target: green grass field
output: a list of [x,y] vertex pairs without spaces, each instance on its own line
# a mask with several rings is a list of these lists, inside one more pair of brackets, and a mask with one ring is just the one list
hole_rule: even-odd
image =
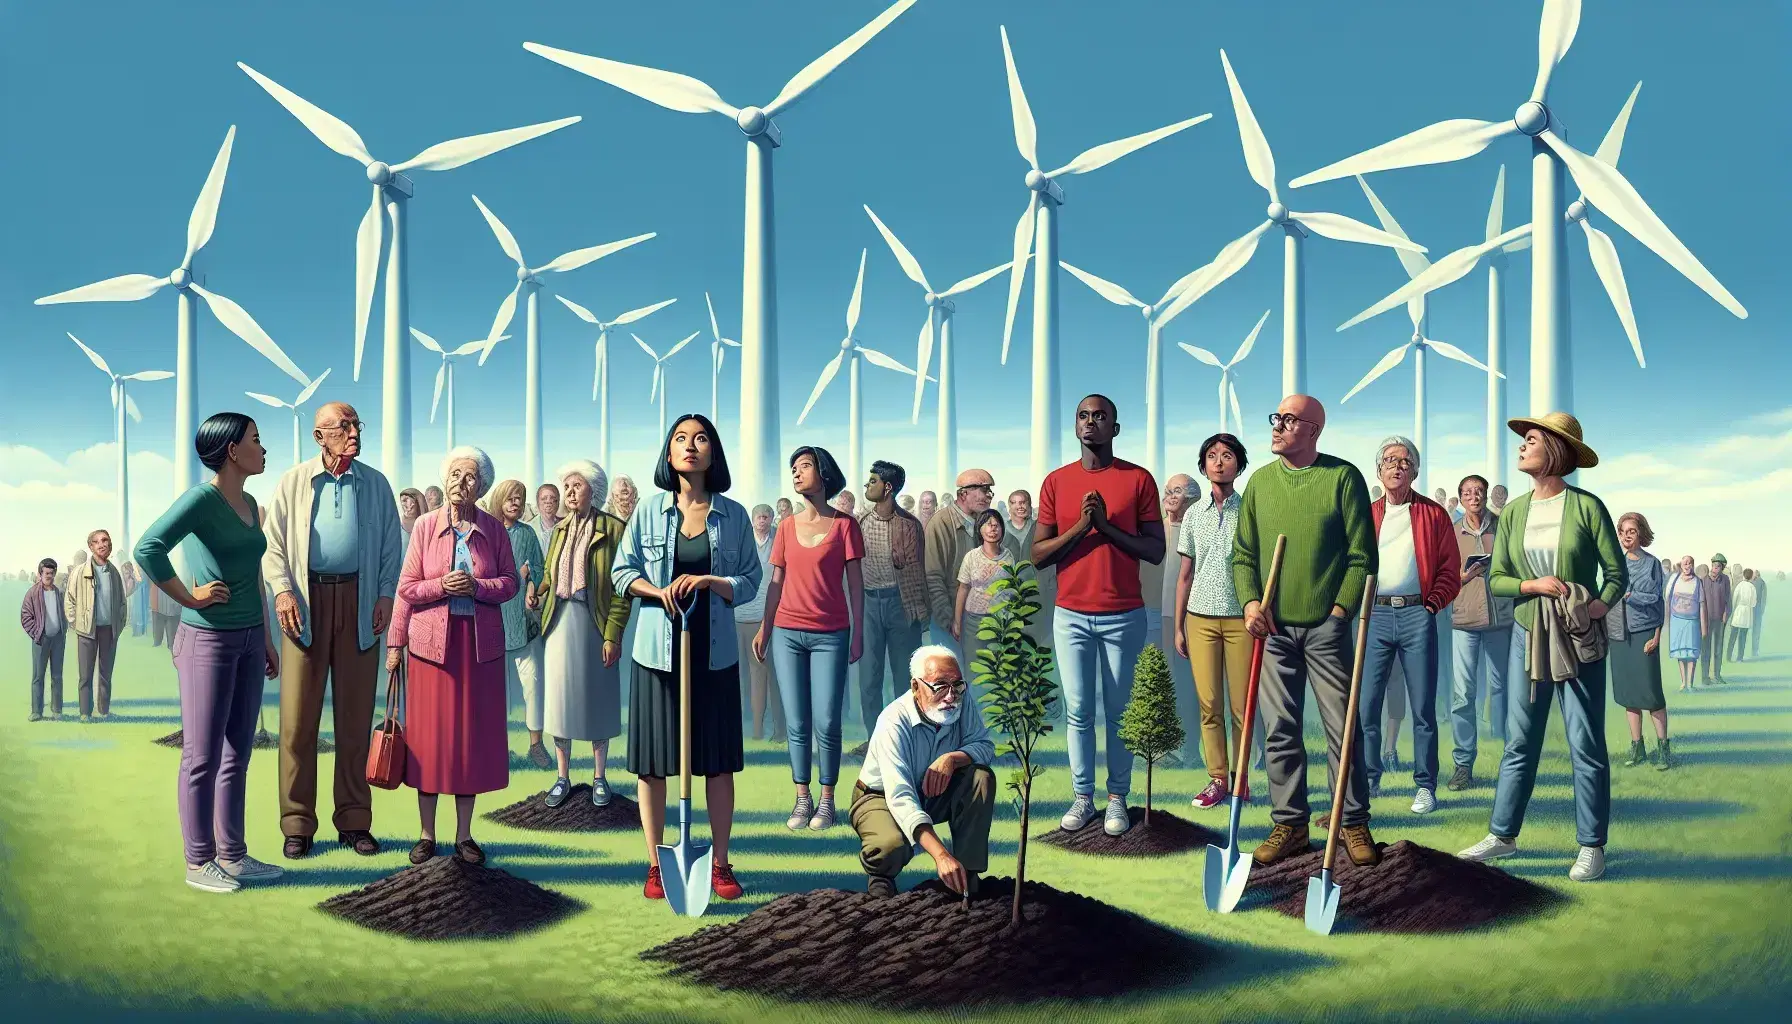
[[[258,752],[251,767],[250,850],[288,868],[282,884],[221,898],[185,887],[173,789],[179,753],[149,742],[178,725],[173,671],[165,653],[133,638],[120,650],[111,723],[27,723],[27,643],[17,629],[0,638],[0,736],[7,756],[0,758],[0,981],[11,1020],[137,1018],[243,1020],[251,1017],[450,1020],[883,1020],[878,1008],[770,1003],[671,981],[635,954],[674,936],[745,913],[781,893],[826,886],[861,887],[854,836],[843,824],[823,838],[784,829],[790,793],[782,748],[750,742],[733,857],[749,897],[695,922],[640,897],[645,861],[639,834],[572,835],[520,832],[480,821],[474,829],[495,866],[575,896],[587,909],[552,927],[504,942],[419,943],[363,930],[316,911],[318,901],[401,869],[417,827],[413,794],[376,792],[375,831],[388,850],[372,860],[320,842],[321,854],[296,864],[280,861],[273,752]],[[1608,876],[1583,886],[1565,879],[1574,851],[1568,763],[1556,720],[1518,856],[1504,865],[1573,898],[1550,915],[1456,937],[1312,936],[1299,921],[1265,910],[1219,917],[1203,909],[1200,853],[1143,862],[1101,861],[1031,845],[1029,877],[1117,904],[1228,950],[1227,962],[1170,991],[1099,1004],[1042,1005],[963,1017],[1027,1021],[1065,1013],[1141,1020],[1296,1019],[1514,1020],[1782,1015],[1792,954],[1792,656],[1776,643],[1769,658],[1737,667],[1726,690],[1669,696],[1673,738],[1684,767],[1668,773],[1615,766],[1627,742],[1621,709],[1607,716],[1615,767]],[[1411,781],[1392,775],[1374,810],[1376,836],[1456,851],[1485,834],[1498,745],[1481,752],[1482,786],[1462,794],[1442,793],[1439,811],[1422,819],[1407,812]],[[1221,813],[1188,809],[1199,772],[1159,772],[1157,804],[1223,828]],[[1054,820],[1069,793],[1060,740],[1037,813]],[[513,771],[510,791],[481,799],[481,813],[545,788],[549,773]],[[1018,821],[997,820],[991,873],[1011,873]],[[1268,831],[1261,802],[1247,813],[1246,849]],[[929,876],[921,856],[903,879],[909,885]],[[17,603],[21,585],[0,586],[0,600]]]

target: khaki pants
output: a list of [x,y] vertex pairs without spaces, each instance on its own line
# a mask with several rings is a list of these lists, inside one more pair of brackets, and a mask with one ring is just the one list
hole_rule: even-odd
[[747,709],[749,733],[755,739],[767,739],[780,743],[787,735],[781,694],[773,674],[773,666],[768,648],[766,661],[761,662],[752,655],[752,642],[762,623],[737,620],[735,624],[742,692],[742,708]]
[[338,831],[371,829],[371,794],[365,771],[382,650],[380,643],[364,651],[358,647],[358,581],[309,584],[310,647],[284,637],[280,695],[280,808],[283,835],[313,837],[317,831],[317,742],[326,680],[331,686],[335,738],[333,823]]
[[[1252,642],[1242,618],[1214,617],[1185,613],[1185,633],[1200,711],[1200,731],[1203,762],[1211,779],[1227,782],[1238,752],[1247,692]],[[1230,704],[1232,745],[1228,749],[1224,707]]]
[[[996,785],[994,774],[988,766],[971,764],[956,770],[947,789],[938,796],[924,799],[922,807],[935,823],[951,824],[951,852],[970,874],[983,874],[988,868],[988,834],[993,816]],[[868,875],[895,879],[913,856],[913,848],[890,812],[884,794],[856,785],[848,819],[861,841],[860,863]]]

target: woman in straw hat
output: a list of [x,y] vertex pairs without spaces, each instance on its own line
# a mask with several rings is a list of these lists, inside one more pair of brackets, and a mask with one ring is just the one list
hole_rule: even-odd
[[[1573,471],[1598,465],[1598,455],[1583,442],[1580,422],[1568,413],[1555,412],[1509,420],[1509,427],[1523,438],[1518,450],[1518,468],[1533,479],[1530,493],[1512,499],[1498,522],[1489,586],[1494,596],[1515,599],[1514,662],[1527,665],[1524,652],[1543,612],[1538,598],[1567,597],[1571,583],[1584,587],[1591,596],[1588,609],[1593,620],[1602,620],[1624,592],[1627,570],[1612,517],[1597,496],[1564,481]],[[1591,881],[1602,876],[1610,806],[1610,765],[1605,739],[1605,659],[1581,662],[1573,679],[1507,685],[1507,744],[1502,758],[1488,837],[1458,855],[1479,862],[1516,854],[1516,841],[1535,782],[1552,696],[1559,695],[1572,768],[1578,855],[1568,875],[1574,881]]]

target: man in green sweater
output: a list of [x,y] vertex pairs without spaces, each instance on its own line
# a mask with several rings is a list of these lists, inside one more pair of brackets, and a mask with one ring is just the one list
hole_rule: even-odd
[[[1272,833],[1252,854],[1259,865],[1306,853],[1310,847],[1303,724],[1304,693],[1309,680],[1323,721],[1331,770],[1337,772],[1344,734],[1353,648],[1350,621],[1362,599],[1367,577],[1378,570],[1378,552],[1366,482],[1353,465],[1317,451],[1326,418],[1322,404],[1310,396],[1290,395],[1270,418],[1272,452],[1280,458],[1254,473],[1244,491],[1233,553],[1233,577],[1249,633],[1266,641],[1258,703],[1265,723],[1267,772],[1272,806]],[[1354,865],[1369,866],[1381,860],[1370,832],[1365,761],[1359,729],[1345,783],[1340,836]],[[1278,534],[1287,537],[1273,609],[1262,604],[1265,579]]]

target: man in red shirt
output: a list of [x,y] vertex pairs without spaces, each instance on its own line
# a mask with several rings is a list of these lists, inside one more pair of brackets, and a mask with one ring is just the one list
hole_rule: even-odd
[[1141,585],[1140,561],[1161,564],[1166,548],[1157,485],[1147,469],[1114,457],[1112,443],[1119,430],[1116,405],[1103,395],[1089,395],[1076,409],[1076,429],[1082,452],[1080,460],[1052,471],[1042,484],[1032,555],[1037,568],[1057,567],[1057,587],[1053,634],[1065,695],[1073,803],[1060,822],[1065,831],[1081,830],[1098,814],[1094,800],[1095,710],[1098,693],[1105,706],[1109,795],[1104,816],[1105,832],[1118,836],[1130,827],[1125,800],[1130,788],[1132,755],[1119,739],[1120,722],[1132,688],[1134,667],[1145,640],[1147,619]]

